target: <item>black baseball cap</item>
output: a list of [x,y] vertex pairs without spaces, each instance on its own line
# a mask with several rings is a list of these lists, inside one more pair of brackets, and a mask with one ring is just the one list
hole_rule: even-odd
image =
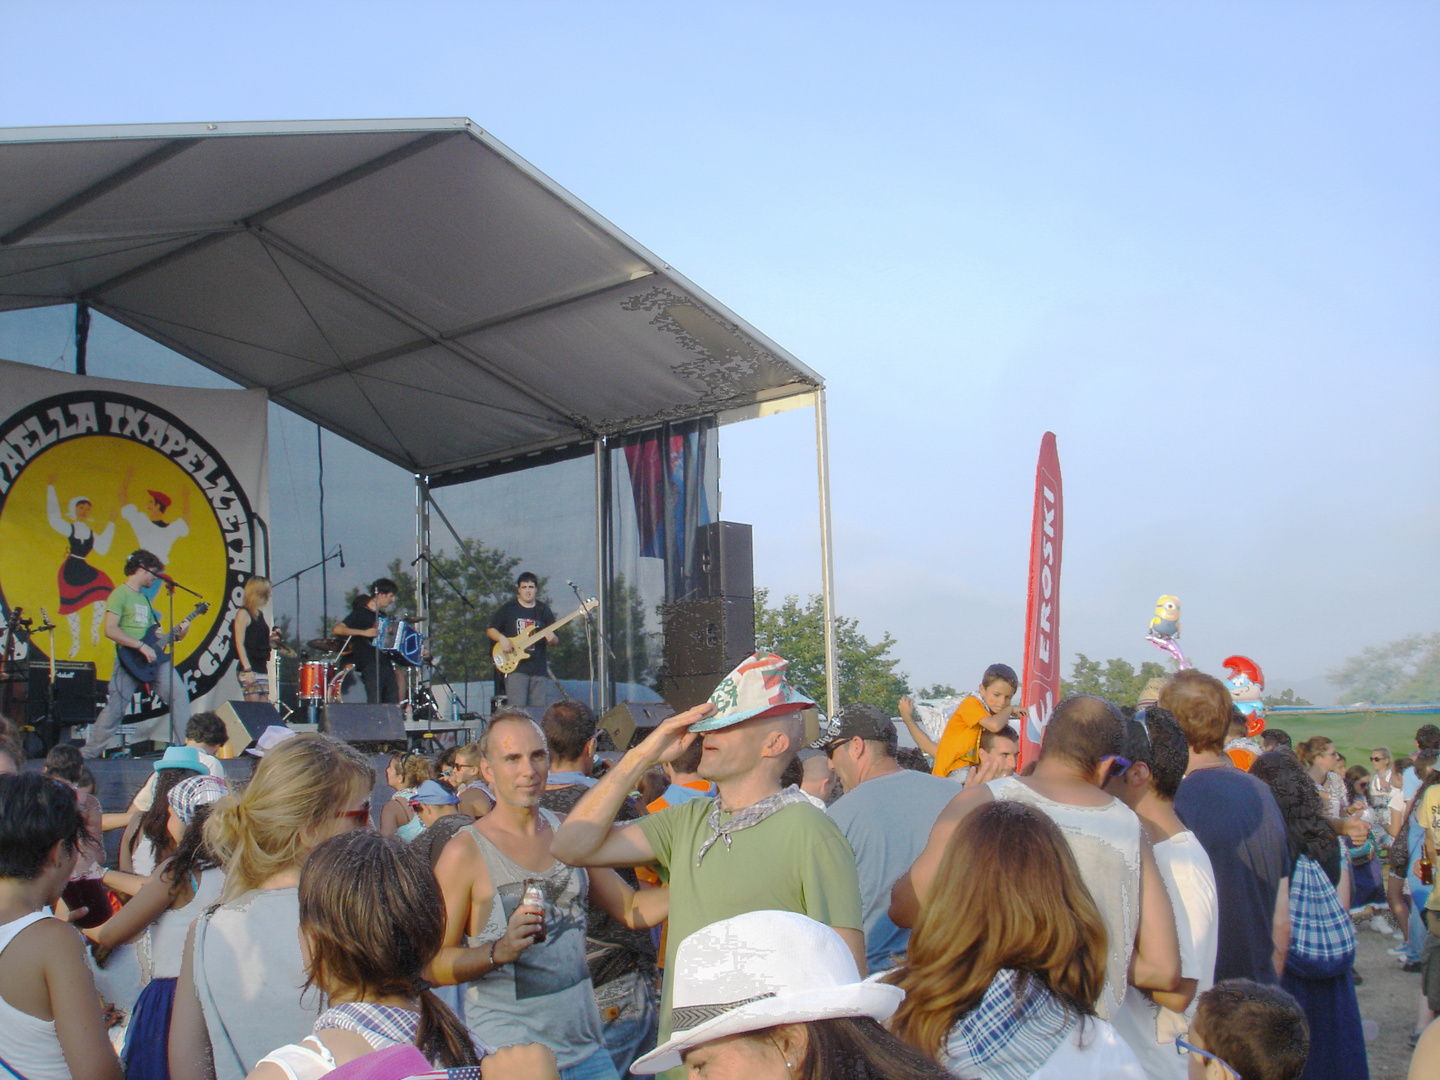
[[866,703],[854,703],[841,707],[831,724],[826,745],[856,737],[868,740],[892,743],[898,742],[898,736],[892,719],[876,706]]

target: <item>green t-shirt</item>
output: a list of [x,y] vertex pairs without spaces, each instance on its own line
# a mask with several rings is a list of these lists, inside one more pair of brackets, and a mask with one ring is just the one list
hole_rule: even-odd
[[640,818],[637,822],[669,877],[670,908],[661,1017],[661,1042],[669,1036],[672,981],[676,949],[688,935],[716,921],[759,909],[799,912],[832,927],[862,930],[863,922],[856,863],[848,842],[826,814],[808,802],[790,804],[756,825],[733,833],[729,850],[722,838],[709,848],[698,868],[694,865],[697,850],[710,835],[707,821],[714,799],[703,796]]
[[153,610],[148,599],[141,593],[122,583],[112,591],[106,603],[106,612],[117,614],[119,621],[119,629],[125,634],[137,640],[141,640],[154,620]]

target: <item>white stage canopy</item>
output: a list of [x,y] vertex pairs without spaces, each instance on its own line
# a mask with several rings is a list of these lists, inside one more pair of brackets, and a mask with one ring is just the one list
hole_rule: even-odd
[[0,130],[0,310],[82,302],[245,387],[266,389],[273,401],[437,485],[592,451],[596,438],[732,411],[753,415],[822,388],[820,377],[467,119],[191,124]]

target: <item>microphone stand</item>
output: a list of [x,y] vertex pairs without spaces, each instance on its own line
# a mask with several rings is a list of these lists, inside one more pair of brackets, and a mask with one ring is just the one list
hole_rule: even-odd
[[296,585],[296,604],[295,631],[297,643],[303,641],[303,627],[300,614],[300,578],[306,573],[322,566],[332,559],[339,557],[340,551],[337,544],[337,550],[318,561],[272,584],[272,592],[276,590],[281,586],[293,580]]
[[[475,605],[453,580],[438,567],[427,551],[422,551],[411,563],[412,567],[421,560],[425,561],[430,570],[436,574],[451,590],[467,608],[473,611],[477,610]],[[466,654],[464,664],[464,674],[466,690],[465,701],[466,712],[468,709],[468,670],[469,658]],[[430,637],[434,636],[433,621]],[[450,687],[452,696],[454,698],[453,687]],[[445,685],[450,686],[447,679]],[[433,620],[434,614],[432,610],[431,615]]]
[[[608,640],[601,637],[597,633],[593,635],[599,645],[592,645],[592,629],[595,616],[593,611],[585,611],[584,616],[587,639],[587,657],[591,690],[591,709],[595,710],[596,681],[595,676],[596,657],[600,648],[604,649],[612,661],[618,662],[618,658]],[[585,602],[582,593],[573,581],[566,581],[575,594],[577,601],[583,609]]]

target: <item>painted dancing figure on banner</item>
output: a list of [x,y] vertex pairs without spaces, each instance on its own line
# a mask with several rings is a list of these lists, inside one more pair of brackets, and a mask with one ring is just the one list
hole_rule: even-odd
[[188,487],[181,490],[181,508],[176,520],[168,522],[164,520],[173,502],[169,494],[156,490],[147,490],[146,508],[143,513],[138,506],[129,502],[129,488],[133,473],[127,474],[120,496],[121,515],[131,527],[141,548],[154,554],[162,563],[161,569],[170,562],[170,549],[176,541],[188,535]]
[[68,659],[77,657],[81,643],[81,613],[88,605],[92,610],[91,643],[98,646],[105,610],[105,603],[114,585],[109,577],[86,560],[92,551],[102,555],[109,551],[115,532],[114,516],[104,529],[97,533],[89,522],[93,504],[87,496],[77,496],[70,499],[67,512],[62,514],[53,478],[47,487],[47,516],[51,527],[68,539],[68,552],[58,572],[59,612],[66,617],[71,637]]

